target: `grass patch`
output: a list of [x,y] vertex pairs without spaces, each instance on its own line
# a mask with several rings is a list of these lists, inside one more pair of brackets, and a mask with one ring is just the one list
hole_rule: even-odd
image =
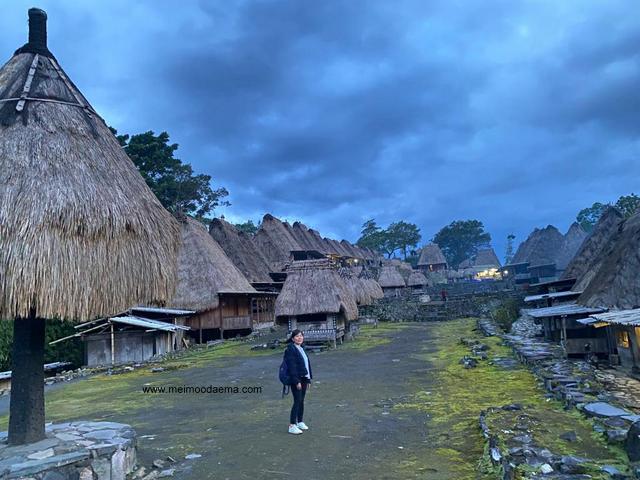
[[378,346],[389,344],[392,340],[393,334],[411,326],[403,323],[379,322],[377,327],[371,324],[360,326],[360,331],[352,341],[346,342],[340,347],[340,350],[359,351],[365,351]]

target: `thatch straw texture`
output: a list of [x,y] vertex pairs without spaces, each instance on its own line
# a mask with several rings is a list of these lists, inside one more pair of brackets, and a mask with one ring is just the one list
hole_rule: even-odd
[[570,227],[564,237],[564,242],[562,247],[556,257],[556,267],[560,270],[565,270],[580,248],[582,244],[587,237],[587,234],[581,226],[575,221]]
[[382,289],[378,282],[370,278],[361,278],[361,281],[369,296],[373,300],[381,299],[385,296]]
[[543,229],[535,229],[524,242],[520,244],[511,263],[529,262],[532,267],[534,266],[555,263],[558,252],[562,249],[564,242],[564,237],[553,225],[549,225]]
[[386,265],[381,268],[379,275],[378,280],[379,285],[383,288],[401,288],[406,286],[405,280],[401,274],[395,266],[391,265]]
[[[118,312],[140,303],[163,303],[172,296],[175,285],[176,255],[179,238],[179,227],[168,212],[163,208],[105,124],[52,58],[40,55],[28,96],[39,100],[27,100],[22,111],[17,111],[17,101],[0,102],[0,318],[28,317],[33,309],[38,317],[67,319],[81,321]],[[20,97],[35,57],[34,53],[21,53],[13,56],[0,70],[0,100]]]
[[294,316],[321,313],[344,313],[347,320],[355,320],[358,316],[358,312],[356,300],[351,290],[345,283],[336,269],[326,260],[293,262],[288,271],[286,280],[282,290],[276,301],[275,309],[276,316]]
[[317,247],[313,238],[309,232],[307,227],[303,224],[299,222],[295,222],[292,228],[292,232],[298,244],[305,250],[317,250]]
[[604,212],[592,231],[582,244],[574,257],[565,270],[562,277],[563,279],[576,278],[577,280],[573,289],[576,291],[584,290],[595,274],[604,256],[603,251],[617,232],[619,226],[623,219],[622,215],[615,207],[608,207]]
[[349,242],[346,240],[341,240],[340,243],[345,250],[349,255],[350,257],[364,260],[364,256],[361,253],[357,252],[353,245]]
[[578,303],[588,306],[625,309],[636,308],[640,305],[640,279],[638,275],[640,271],[640,213],[636,213],[625,221],[620,222],[618,230],[603,250],[599,267],[583,293],[578,299]]
[[493,248],[486,249],[478,250],[473,262],[473,267],[494,268],[500,268],[501,264]]
[[347,269],[341,269],[340,274],[345,284],[350,290],[358,305],[372,305],[372,299],[367,290],[362,280]]
[[181,224],[182,238],[178,260],[178,283],[175,295],[170,303],[171,307],[190,309],[200,312],[215,308],[219,305],[218,292],[232,292],[243,293],[255,291],[243,275],[228,258],[223,250],[207,231],[206,227],[199,222],[191,218],[187,218]]
[[409,277],[407,283],[408,287],[419,286],[427,286],[429,283],[426,277],[421,272],[417,271],[413,271]]
[[272,281],[271,277],[269,276],[270,266],[268,261],[254,244],[252,236],[244,232],[237,230],[234,226],[222,219],[214,219],[210,225],[209,232],[212,236],[222,248],[227,256],[251,283],[257,282],[268,283]]
[[447,265],[447,261],[439,246],[433,243],[431,243],[424,246],[419,257],[418,266],[441,265]]
[[272,271],[281,271],[290,259],[290,252],[295,251],[304,250],[298,243],[281,221],[269,214],[266,214],[258,231],[254,237],[254,241],[257,247],[268,261],[269,261]]

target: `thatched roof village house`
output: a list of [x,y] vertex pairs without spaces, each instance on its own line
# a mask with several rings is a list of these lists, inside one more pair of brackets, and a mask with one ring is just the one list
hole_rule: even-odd
[[445,257],[440,248],[437,244],[431,243],[424,246],[421,251],[417,265],[418,269],[429,271],[440,271],[448,269],[448,265]]
[[264,256],[269,262],[271,271],[276,272],[283,271],[285,267],[290,260],[292,251],[304,251],[305,249],[301,247],[288,229],[284,225],[281,221],[270,214],[266,214],[263,218],[262,222],[258,231],[253,238],[257,248],[261,251]]
[[305,331],[305,341],[341,341],[349,330],[350,322],[357,320],[358,316],[357,302],[351,290],[345,283],[335,266],[328,259],[294,262],[288,267],[287,278],[282,290],[276,301],[276,319],[279,324],[286,324],[290,332],[297,327]]
[[421,291],[426,287],[430,285],[427,279],[424,274],[419,271],[412,271],[407,281],[407,286],[411,288],[414,291]]
[[234,226],[222,219],[215,218],[211,223],[209,230],[210,234],[222,248],[227,256],[242,273],[255,289],[262,291],[279,291],[283,283],[275,282],[270,275],[271,267],[268,260],[256,246],[251,235],[237,230]]
[[0,228],[0,318],[14,321],[14,362],[9,427],[9,443],[36,442],[44,437],[43,355],[44,351],[44,318],[56,318],[80,322],[114,314],[140,303],[164,302],[170,298],[175,284],[176,253],[179,237],[178,225],[155,197],[108,127],[62,69],[47,47],[45,11],[29,9],[29,40],[0,70]]
[[584,241],[571,261],[567,266],[562,276],[563,279],[575,278],[576,282],[573,289],[577,291],[584,290],[598,270],[602,262],[606,257],[604,253],[606,247],[611,244],[613,238],[618,232],[618,228],[623,220],[622,214],[615,207],[607,207],[592,231]]
[[198,312],[187,320],[187,324],[197,333],[196,338],[200,342],[223,337],[225,331],[244,332],[273,325],[274,319],[274,294],[256,291],[226,255],[223,250],[200,222],[188,217],[181,222],[182,241],[178,259],[178,282],[175,295],[169,303],[169,307],[192,310]]
[[555,261],[557,270],[563,272],[579,250],[582,244],[588,235],[580,225],[575,221],[564,236],[564,241],[561,250],[557,253]]
[[385,298],[386,297],[400,296],[406,285],[405,279],[396,266],[388,264],[385,264],[380,270],[378,278],[378,282],[384,293]]

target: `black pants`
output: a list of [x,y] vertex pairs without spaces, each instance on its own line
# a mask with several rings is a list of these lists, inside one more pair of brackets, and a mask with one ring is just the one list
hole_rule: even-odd
[[290,388],[293,398],[293,404],[290,415],[290,424],[295,424],[303,421],[304,407],[304,400],[309,382],[308,379],[304,379],[300,382],[302,387],[299,391],[294,383]]

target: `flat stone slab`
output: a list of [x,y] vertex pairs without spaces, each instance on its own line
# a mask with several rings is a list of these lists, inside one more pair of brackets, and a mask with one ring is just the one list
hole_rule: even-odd
[[603,417],[607,417],[628,416],[633,414],[628,411],[623,410],[605,402],[595,402],[584,405],[584,411],[593,416]]
[[111,472],[118,471],[122,479],[134,469],[136,456],[135,447],[135,432],[129,425],[110,422],[69,422],[61,424],[45,424],[46,438],[35,443],[15,446],[6,444],[6,432],[0,433],[0,478],[26,478],[30,477],[63,478],[94,478],[94,474],[100,478],[101,466],[108,465]]

